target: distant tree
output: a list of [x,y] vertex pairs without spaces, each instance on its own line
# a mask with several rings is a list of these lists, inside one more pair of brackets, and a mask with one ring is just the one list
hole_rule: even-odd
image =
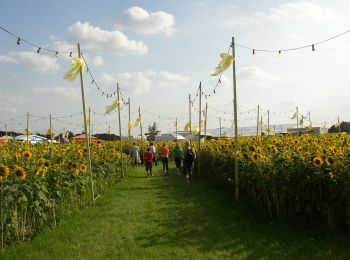
[[102,134],[96,134],[92,135],[94,136],[101,140],[107,141],[111,141],[120,140],[120,137],[114,134],[110,134],[104,133]]
[[[350,122],[344,122],[344,121],[340,123],[340,132],[343,132],[350,133]],[[328,132],[331,133],[338,133],[339,131],[339,127],[334,125],[333,125],[329,128]]]
[[155,140],[155,136],[159,134],[160,132],[160,130],[158,130],[158,126],[156,122],[154,122],[152,126],[150,124],[148,127],[148,132],[144,134],[147,136],[147,140],[150,141],[151,141]]

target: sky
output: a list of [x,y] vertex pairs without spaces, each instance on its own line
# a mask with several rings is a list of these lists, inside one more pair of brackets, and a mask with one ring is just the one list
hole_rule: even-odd
[[[199,107],[198,87],[201,82],[203,92],[202,111],[208,103],[207,129],[219,128],[219,117],[223,127],[232,127],[233,114],[233,68],[224,71],[218,84],[219,76],[211,76],[220,59],[220,54],[228,52],[233,36],[235,40],[235,55],[238,111],[238,127],[255,126],[257,119],[257,105],[264,125],[268,124],[267,111],[270,115],[270,125],[296,123],[291,118],[297,107],[301,116],[305,116],[310,112],[312,124],[316,126],[325,125],[329,127],[337,121],[350,121],[349,99],[350,93],[350,33],[315,46],[315,52],[310,47],[288,52],[261,52],[239,47],[244,46],[256,49],[281,50],[314,44],[350,29],[350,0],[329,1],[323,0],[296,1],[264,0],[231,1],[227,0],[209,1],[119,1],[70,1],[62,0],[55,4],[40,0],[1,0],[0,26],[14,34],[36,45],[60,52],[56,58],[55,52],[40,51],[21,40],[19,45],[16,38],[0,30],[0,130],[23,132],[26,125],[26,116],[29,112],[29,129],[33,132],[47,132],[50,113],[55,134],[68,130],[79,133],[83,130],[82,102],[79,78],[71,82],[62,78],[70,68],[71,61],[68,52],[73,51],[73,57],[77,56],[77,43],[79,43],[91,73],[100,89],[93,84],[90,74],[84,71],[83,76],[87,107],[91,108],[92,133],[118,133],[118,113],[105,115],[105,107],[114,102],[117,96],[107,98],[105,93],[114,93],[118,82],[123,99],[121,114],[122,134],[127,135],[128,107],[125,103],[130,96],[131,122],[135,122],[140,107],[144,128],[156,122],[161,133],[175,131],[175,120],[178,119],[178,129],[182,131],[189,117],[189,94],[194,102],[191,106],[193,125],[198,125]],[[131,134],[137,137],[140,128],[134,127]]]

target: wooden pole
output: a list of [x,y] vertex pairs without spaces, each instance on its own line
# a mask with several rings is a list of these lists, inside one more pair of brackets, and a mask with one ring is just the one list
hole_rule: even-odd
[[51,145],[53,141],[53,135],[52,131],[53,133],[52,128],[52,117],[50,113],[49,118],[49,123],[50,135]]
[[131,129],[129,128],[129,124],[131,121],[131,113],[130,109],[131,109],[130,97],[128,97],[128,139],[130,144],[131,138]]
[[339,133],[341,133],[341,129],[339,115],[338,117],[338,121]]
[[296,116],[297,122],[297,130],[299,127],[299,118],[298,105],[296,108],[297,118]]
[[262,135],[263,129],[262,131],[263,127],[263,118],[261,115],[260,124],[260,131]]
[[201,104],[202,90],[201,83],[200,81],[199,88],[199,129],[198,138],[199,136],[198,143],[198,177],[200,177],[200,169],[201,163],[200,165],[201,153],[201,122]]
[[176,117],[175,128],[176,140],[177,142],[178,136],[178,121]]
[[208,105],[206,101],[205,115],[205,119],[204,126],[205,130],[204,128],[204,141],[206,141],[207,135],[207,113]]
[[139,111],[140,126],[141,142],[141,144],[142,158],[144,162],[144,158],[143,143],[143,135],[142,130],[141,115],[141,110],[139,106],[138,113]]
[[5,134],[7,137],[7,124],[5,122]]
[[267,122],[268,124],[267,128],[268,126],[268,132],[267,130],[269,136],[270,134],[270,128],[269,130],[270,126],[270,120],[269,116],[270,116],[269,110],[267,111],[268,115],[268,122]]
[[29,141],[29,112],[27,112],[26,129],[27,127],[26,136],[26,140],[28,144]]
[[219,117],[219,137],[221,137],[221,117]]
[[234,116],[234,120],[235,126],[234,124],[235,140],[234,150],[235,164],[235,201],[238,202],[239,200],[239,178],[238,163],[238,159],[237,152],[239,144],[238,136],[237,113],[237,102],[236,81],[236,69],[235,50],[234,37],[232,37],[232,46],[231,44],[232,50],[232,56],[234,59],[232,66],[233,68],[233,96]]
[[191,117],[191,96],[189,93],[189,118],[190,130],[190,134],[192,134],[192,130]]
[[[90,146],[90,142],[88,134],[87,124],[86,111],[85,97],[84,90],[84,85],[83,81],[82,68],[80,68],[80,78],[81,88],[82,102],[83,110],[84,128],[86,141],[87,149],[87,150],[88,170],[90,175],[90,180],[91,196],[91,202],[94,206],[95,204],[94,187],[93,183],[93,179],[91,165],[92,167],[91,161]],[[78,50],[78,56],[81,60],[81,54],[80,45],[79,43],[77,44]]]
[[[118,108],[118,114],[119,128],[120,144],[121,161],[121,165],[122,177],[124,177],[124,165],[123,158],[122,153],[123,155],[122,139],[121,124],[121,120],[120,109],[121,105],[119,105]],[[120,100],[120,92],[119,83],[117,83],[117,96],[119,102]]]
[[260,108],[258,104],[257,115],[257,127],[256,134],[258,137],[259,133],[259,114]]
[[89,106],[88,113],[88,118],[89,120],[88,125],[88,133],[90,144],[91,142],[91,109]]

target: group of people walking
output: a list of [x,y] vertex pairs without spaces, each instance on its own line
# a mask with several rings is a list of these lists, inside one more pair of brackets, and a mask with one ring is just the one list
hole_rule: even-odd
[[[183,161],[183,169],[182,173],[186,178],[188,184],[190,185],[194,169],[194,162],[196,158],[196,154],[194,148],[190,145],[190,141],[186,141],[183,149],[177,141],[172,154],[176,166],[177,174],[181,176],[181,165]],[[152,171],[153,165],[158,166],[156,148],[153,142],[150,142],[149,147],[148,146],[144,155],[144,159],[147,175],[147,177],[153,176]],[[163,144],[160,154],[163,167],[164,175],[169,175],[169,159],[170,153],[169,149],[166,144]],[[134,141],[131,151],[132,164],[135,168],[141,163],[140,152],[139,148]]]

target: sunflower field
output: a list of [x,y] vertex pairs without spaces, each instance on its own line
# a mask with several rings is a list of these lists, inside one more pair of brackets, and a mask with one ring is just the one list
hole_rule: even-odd
[[[86,145],[77,143],[53,145],[47,144],[6,143],[8,144],[0,144],[0,213],[1,246],[26,240],[42,229],[45,224],[53,227],[59,223],[60,218],[76,208],[79,209],[91,204],[91,181],[88,166]],[[129,161],[126,154],[119,153],[119,143],[114,142],[102,144],[91,144],[91,166],[94,189],[97,196],[102,193],[111,184],[120,180],[122,176],[121,171],[121,162],[123,158],[125,170],[129,167]]]
[[[341,134],[335,135],[330,135],[274,136],[240,137],[237,155],[239,163],[239,183],[241,195],[266,210],[271,217],[283,218],[295,221],[313,224],[326,224],[331,230],[350,231],[350,136]],[[233,152],[234,146],[233,139],[220,139],[205,142],[202,147],[200,171],[202,175],[210,176],[223,184],[234,187],[234,159]]]

